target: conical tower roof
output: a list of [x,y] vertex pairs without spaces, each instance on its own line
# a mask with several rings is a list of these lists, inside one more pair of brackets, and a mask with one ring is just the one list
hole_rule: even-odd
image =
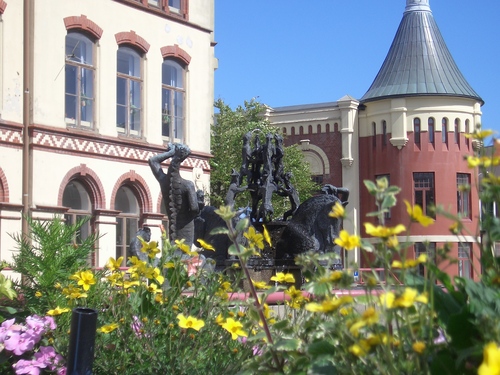
[[441,34],[432,14],[429,4],[429,0],[407,0],[405,12],[387,56],[382,66],[370,88],[360,100],[362,103],[385,98],[411,96],[455,96],[475,99],[483,103],[483,101],[466,80],[458,68]]

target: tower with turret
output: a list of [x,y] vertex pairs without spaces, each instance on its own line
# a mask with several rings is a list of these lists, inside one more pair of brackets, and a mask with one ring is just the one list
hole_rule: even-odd
[[[482,100],[470,85],[460,71],[446,45],[431,11],[429,0],[407,0],[404,14],[386,58],[373,82],[361,99],[358,112],[360,181],[386,177],[391,184],[401,187],[398,206],[386,215],[386,225],[408,224],[406,209],[402,199],[421,206],[425,214],[435,218],[434,224],[426,228],[419,225],[411,225],[411,240],[417,242],[413,249],[409,249],[408,257],[413,258],[426,251],[431,258],[435,257],[435,250],[447,243],[451,244],[451,255],[459,259],[458,264],[442,263],[442,267],[451,275],[477,277],[479,260],[475,258],[474,238],[469,236],[459,238],[450,231],[452,221],[440,215],[434,215],[432,208],[435,204],[460,217],[461,222],[469,233],[475,233],[478,227],[479,208],[473,173],[467,166],[464,158],[472,153],[472,143],[465,135],[474,131],[474,127],[480,123]],[[364,218],[373,208],[374,199],[360,185],[360,217]],[[473,186],[469,191],[465,186]]]

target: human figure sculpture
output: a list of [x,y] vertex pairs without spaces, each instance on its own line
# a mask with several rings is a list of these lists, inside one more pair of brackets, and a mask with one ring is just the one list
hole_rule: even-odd
[[294,187],[291,183],[291,180],[293,176],[291,172],[286,172],[283,176],[281,180],[282,184],[281,183],[279,189],[276,193],[281,196],[285,196],[289,198],[291,206],[291,208],[285,212],[283,217],[283,221],[286,221],[288,217],[293,216],[297,210],[300,204],[300,201],[298,193]]
[[230,207],[233,208],[234,206],[236,195],[242,192],[246,191],[247,187],[246,186],[240,187],[240,174],[234,169],[232,169],[231,180],[225,199],[225,205]]
[[[183,239],[188,246],[193,245],[194,235],[194,219],[199,215],[199,208],[197,196],[193,182],[185,179],[180,176],[180,168],[181,164],[189,155],[191,151],[187,145],[176,143],[169,143],[167,151],[152,157],[149,160],[149,164],[154,175],[160,185],[169,222],[169,237],[171,241]],[[164,173],[160,163],[171,158],[167,173]]]

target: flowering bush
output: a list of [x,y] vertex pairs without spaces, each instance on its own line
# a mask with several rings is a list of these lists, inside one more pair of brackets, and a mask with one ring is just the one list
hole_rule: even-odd
[[[110,258],[104,270],[93,270],[81,265],[75,269],[69,261],[78,245],[55,253],[67,266],[57,271],[45,256],[43,247],[31,252],[23,242],[24,257],[41,257],[51,276],[43,276],[43,269],[21,267],[19,257],[14,265],[30,282],[21,286],[28,311],[55,317],[57,328],[50,318],[28,317],[24,326],[11,319],[2,323],[0,337],[4,346],[0,352],[17,373],[61,371],[62,357],[45,344],[52,344],[63,357],[67,354],[69,313],[76,305],[99,309],[94,368],[94,374],[372,374],[500,374],[500,262],[492,250],[494,243],[500,241],[500,221],[488,207],[500,201],[500,178],[496,177],[492,167],[500,164],[500,158],[480,152],[468,158],[468,164],[486,177],[479,181],[482,204],[482,238],[478,243],[483,273],[480,282],[458,277],[452,279],[424,254],[414,259],[408,257],[409,237],[412,226],[430,226],[434,221],[419,206],[403,201],[408,215],[407,222],[387,227],[384,217],[387,211],[398,203],[399,188],[389,185],[385,179],[364,183],[375,199],[377,224],[365,223],[365,232],[372,237],[369,241],[342,229],[335,243],[347,250],[360,248],[382,272],[374,272],[364,277],[363,294],[357,297],[352,289],[353,274],[335,269],[335,255],[307,253],[296,257],[304,282],[300,288],[296,275],[288,272],[277,272],[269,281],[254,280],[246,264],[250,257],[258,256],[271,240],[266,228],[259,234],[246,218],[233,225],[234,212],[228,206],[217,210],[228,226],[216,233],[226,233],[233,243],[228,252],[239,260],[228,275],[211,272],[210,264],[180,240],[171,245],[164,237],[161,250],[158,242],[143,243],[142,251],[148,255],[146,262],[130,256],[127,270],[120,269],[123,259]],[[436,212],[453,220],[449,231],[460,237],[466,233],[459,218],[436,206]],[[53,231],[50,225],[35,232],[51,250],[53,242],[48,239],[63,228]],[[440,260],[451,261],[448,243],[434,250]],[[346,219],[343,206],[335,204],[329,216]],[[471,137],[481,143],[490,133],[478,130]],[[250,293],[242,292],[240,287],[242,278],[248,284]],[[28,334],[37,321],[37,341]],[[205,250],[213,250],[210,245],[200,241]],[[239,243],[238,238],[245,238],[246,245]],[[0,278],[0,293],[5,284]],[[417,271],[423,267],[424,277]]]
[[53,318],[49,316],[43,317],[33,315],[27,317],[24,324],[15,323],[15,318],[4,321],[0,327],[0,346],[1,360],[7,364],[3,368],[3,373],[10,373],[10,367],[14,370],[15,374],[27,374],[36,375],[41,374],[45,370],[61,375],[66,374],[66,370],[63,357],[57,353],[54,347],[47,344],[54,341],[50,336],[57,326]]

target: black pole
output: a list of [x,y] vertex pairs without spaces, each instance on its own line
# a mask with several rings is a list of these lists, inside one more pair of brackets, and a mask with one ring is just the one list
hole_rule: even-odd
[[92,371],[97,321],[97,311],[93,309],[80,307],[74,309],[72,313],[70,332],[70,337],[68,357],[67,368],[67,375],[92,375]]

